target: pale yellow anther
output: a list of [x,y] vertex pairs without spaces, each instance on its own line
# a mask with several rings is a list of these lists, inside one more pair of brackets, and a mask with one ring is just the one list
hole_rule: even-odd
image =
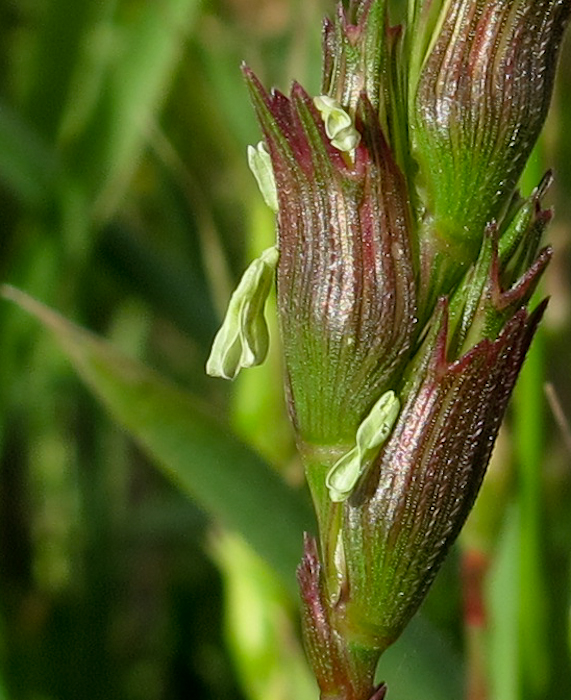
[[224,321],[214,340],[211,352],[206,365],[206,374],[233,380],[242,368],[246,368],[261,364],[267,355],[269,340],[268,328],[264,315],[265,303],[269,294],[279,256],[278,248],[274,246],[263,252],[261,256],[253,261],[244,273],[238,286],[230,300]]
[[355,127],[351,116],[346,112],[338,101],[326,95],[322,95],[314,98],[314,104],[320,113],[324,123],[326,133],[333,146],[339,150],[345,152],[350,152],[354,150],[359,143],[361,136]]
[[278,205],[277,190],[270,156],[263,141],[260,141],[256,147],[250,145],[247,150],[248,164],[256,180],[264,201],[274,212],[278,212]]
[[356,436],[356,445],[342,457],[336,463],[327,474],[326,483],[331,501],[336,502],[342,502],[348,498],[361,474],[371,465],[384,443],[388,438],[397,419],[400,409],[400,402],[394,391],[387,391],[377,402],[358,428]]

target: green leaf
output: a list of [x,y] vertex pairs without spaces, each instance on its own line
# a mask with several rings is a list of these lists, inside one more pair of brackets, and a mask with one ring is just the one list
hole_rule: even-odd
[[318,696],[317,686],[306,662],[297,632],[296,617],[280,583],[268,568],[240,538],[222,531],[214,541],[214,555],[221,570],[225,594],[225,624],[228,647],[239,674],[246,697],[252,700],[291,700],[315,700]]
[[169,479],[190,496],[208,513],[229,528],[238,532],[251,544],[255,551],[271,565],[292,592],[296,591],[295,570],[301,556],[303,530],[314,530],[310,504],[297,492],[292,489],[252,451],[242,443],[196,398],[166,381],[154,371],[120,353],[106,342],[73,324],[21,291],[5,286],[2,293],[39,319],[55,336],[78,373],[114,418],[129,432]]
[[0,169],[0,182],[27,207],[41,206],[51,197],[56,179],[60,174],[56,155],[44,141],[39,133],[7,104],[1,102],[0,107]]
[[[109,38],[108,23],[117,6],[117,0],[83,0],[79,3],[74,0],[57,0],[57,2],[43,3],[35,11],[35,23],[28,42],[23,45],[27,47],[23,78],[27,85],[25,105],[25,112],[42,136],[49,142],[55,143],[58,138],[62,118],[69,100],[72,95],[76,103],[75,109],[81,110],[85,93],[90,91],[91,78],[99,73],[97,64],[103,60],[102,40],[106,33]],[[83,88],[83,95],[75,90],[76,81],[81,77],[88,79]],[[85,56],[91,56],[89,66]]]
[[[165,0],[158,3],[136,3],[128,10],[123,8],[124,17],[118,16],[115,26],[121,41],[119,56],[110,67],[90,124],[83,134],[83,140],[76,144],[76,152],[81,155],[83,146],[89,148],[91,139],[95,139],[91,153],[92,174],[95,178],[93,185],[97,190],[97,210],[104,216],[111,215],[127,185],[150,135],[160,109],[166,98],[188,34],[199,8],[199,0]],[[78,163],[80,173],[84,162],[81,157]]]

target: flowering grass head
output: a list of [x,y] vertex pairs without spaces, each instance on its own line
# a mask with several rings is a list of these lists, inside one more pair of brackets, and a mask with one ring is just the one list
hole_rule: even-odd
[[295,82],[289,95],[265,89],[248,66],[244,72],[265,144],[251,154],[266,202],[277,212],[276,273],[280,338],[289,411],[318,517],[318,542],[308,537],[299,576],[303,599],[305,641],[324,699],[364,700],[383,698],[387,689],[372,684],[378,656],[397,638],[418,607],[476,499],[509,398],[546,304],[526,308],[553,253],[540,242],[552,214],[541,203],[551,179],[550,173],[527,199],[515,187],[544,122],[551,95],[558,52],[571,9],[571,0],[410,0],[407,26],[391,28],[384,0],[355,0],[324,23],[322,94],[311,96]]

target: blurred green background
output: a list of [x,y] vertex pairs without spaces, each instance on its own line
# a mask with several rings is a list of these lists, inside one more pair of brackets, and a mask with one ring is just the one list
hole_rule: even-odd
[[[319,92],[320,17],[334,10],[330,0],[0,0],[0,188],[2,280],[21,288],[75,322],[109,339],[119,355],[107,356],[91,339],[52,325],[65,354],[38,322],[5,300],[0,311],[0,700],[150,700],[186,698],[308,700],[317,696],[299,644],[294,568],[301,553],[301,528],[311,526],[306,496],[285,413],[276,343],[268,363],[230,385],[204,376],[204,363],[230,293],[247,261],[273,241],[273,217],[262,201],[245,161],[246,146],[260,138],[238,67],[245,59],[265,82],[286,90],[293,76],[315,94]],[[569,700],[571,693],[570,635],[571,437],[565,416],[571,416],[569,267],[571,231],[571,43],[567,41],[549,122],[521,186],[528,193],[549,164],[557,173],[550,197],[557,214],[548,236],[557,250],[542,292],[552,295],[546,321],[525,369],[476,512],[437,581],[417,621],[381,662],[379,677],[389,679],[389,700]],[[123,354],[153,367],[181,390],[174,390],[156,375],[144,375],[145,394],[134,392],[128,381],[141,370],[123,362]],[[69,363],[66,352],[91,388],[87,388]]]

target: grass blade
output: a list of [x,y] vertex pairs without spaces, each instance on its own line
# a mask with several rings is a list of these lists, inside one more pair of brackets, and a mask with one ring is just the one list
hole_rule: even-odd
[[4,295],[28,311],[53,333],[81,377],[117,421],[129,432],[169,478],[198,503],[205,511],[228,527],[239,532],[274,569],[292,592],[296,590],[294,575],[301,553],[301,534],[304,529],[312,529],[312,518],[309,503],[289,486],[252,451],[239,441],[192,396],[162,379],[156,372],[122,355],[105,342],[73,324],[24,293],[11,287],[4,287]]

